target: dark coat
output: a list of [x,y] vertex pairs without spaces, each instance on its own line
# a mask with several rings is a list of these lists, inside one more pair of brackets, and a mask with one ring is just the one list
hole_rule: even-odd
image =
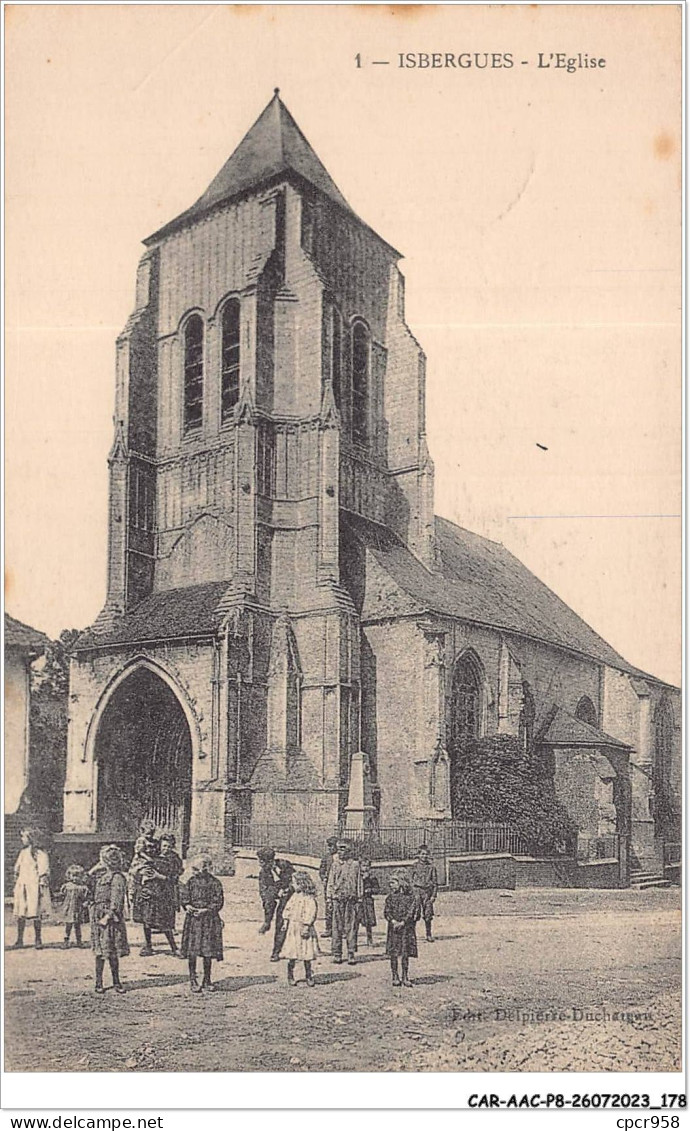
[[327,853],[322,857],[319,868],[319,875],[322,882],[325,886],[327,882],[334,858],[335,852],[329,849]]
[[259,874],[259,891],[260,897],[263,903],[275,902],[278,891],[278,882],[273,860],[261,862]]
[[94,900],[91,906],[91,930],[92,948],[96,956],[100,958],[122,957],[129,954],[129,949],[124,914],[126,891],[125,877],[119,872],[113,872],[108,869],[97,875],[94,890]]
[[223,924],[219,914],[224,902],[223,884],[217,878],[209,873],[200,872],[192,874],[186,886],[186,915],[183,929],[180,952],[183,957],[189,958],[204,957],[223,960]]
[[156,894],[157,898],[157,909],[158,929],[164,931],[174,931],[175,925],[176,912],[180,909],[179,878],[185,868],[179,855],[175,851],[159,856],[155,861],[155,868],[166,876],[165,881],[159,881]]
[[293,879],[295,870],[294,866],[291,862],[281,859],[274,861],[278,876],[277,881],[277,901],[278,911],[281,913],[294,891]]
[[360,914],[359,921],[361,925],[370,928],[377,925],[377,921],[375,909],[374,896],[379,894],[380,889],[378,880],[375,875],[362,876],[363,891],[363,895],[360,906]]
[[[413,891],[403,891],[393,892],[387,896],[384,907],[384,916],[388,923],[386,946],[386,954],[392,957],[417,957],[416,921],[418,912],[417,900]],[[395,927],[392,921],[401,922],[403,926]]]

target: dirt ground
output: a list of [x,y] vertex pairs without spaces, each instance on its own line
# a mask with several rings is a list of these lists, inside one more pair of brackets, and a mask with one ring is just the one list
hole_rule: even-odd
[[[261,920],[254,865],[240,861],[237,876],[226,882],[225,960],[214,967],[217,993],[190,996],[185,963],[166,954],[160,936],[154,958],[139,957],[140,928],[128,924],[132,955],[121,962],[127,995],[94,995],[91,951],[61,948],[62,929],[57,925],[44,927],[45,950],[7,950],[5,955],[6,1065],[7,1071],[502,1071],[672,1071],[680,1069],[681,930],[679,889],[638,891],[582,891],[555,889],[442,893],[437,900],[436,943],[419,942],[419,959],[412,963],[413,988],[392,988],[384,947],[381,900],[377,900],[378,924],[371,949],[361,943],[356,967],[333,965],[327,954],[317,962],[315,988],[285,986],[285,962],[270,964],[270,937],[256,934]],[[15,938],[10,915],[5,945]]]

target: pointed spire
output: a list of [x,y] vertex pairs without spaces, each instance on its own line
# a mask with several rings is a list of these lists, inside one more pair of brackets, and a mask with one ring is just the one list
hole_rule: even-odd
[[320,414],[320,425],[324,428],[335,428],[339,427],[341,422],[340,415],[335,399],[332,381],[327,381],[324,386]]
[[213,208],[232,199],[259,188],[282,175],[294,174],[311,185],[351,215],[356,216],[290,113],[280,98],[280,89],[276,86],[273,96],[261,114],[204,193],[190,208],[144,241],[148,245],[187,223],[196,220]]
[[116,421],[115,437],[108,458],[108,463],[112,463],[126,460],[128,453],[123,420]]
[[236,423],[240,424],[244,423],[253,424],[255,415],[253,402],[248,382],[245,381],[241,386],[240,395],[235,412],[235,417]]

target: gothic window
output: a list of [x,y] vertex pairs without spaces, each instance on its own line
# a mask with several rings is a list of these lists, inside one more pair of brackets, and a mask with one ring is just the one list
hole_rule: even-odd
[[369,394],[370,372],[370,342],[369,331],[363,322],[357,321],[352,328],[351,374],[352,396],[352,433],[354,442],[366,444],[369,438]]
[[654,739],[655,753],[653,778],[654,782],[654,814],[657,835],[667,838],[673,836],[676,824],[674,804],[671,785],[671,767],[673,744],[674,719],[672,705],[665,696],[658,704],[654,719]]
[[288,751],[299,752],[301,745],[301,687],[302,677],[295,646],[291,639],[288,661],[286,696],[286,744]]
[[221,385],[221,423],[225,424],[232,419],[235,406],[239,400],[240,380],[240,304],[238,299],[230,299],[224,306],[222,314],[222,336]]
[[271,498],[274,494],[275,478],[275,447],[272,433],[266,425],[262,425],[258,430],[257,447],[257,489],[259,494]]
[[334,398],[337,408],[341,412],[342,392],[341,388],[342,380],[342,324],[339,312],[336,308],[332,307],[331,365],[332,386]]
[[528,684],[524,681],[523,686],[523,704],[519,718],[519,739],[524,751],[529,753],[532,747],[536,710],[534,698]]
[[303,249],[309,254],[313,254],[314,248],[315,224],[315,209],[313,203],[302,197],[301,218],[301,241]]
[[591,699],[585,695],[579,701],[575,712],[575,716],[578,720],[596,728],[598,727],[598,715],[595,707]]
[[151,532],[154,528],[154,485],[150,477],[142,467],[133,464],[130,475],[130,517],[133,528],[146,532]]
[[278,268],[281,278],[284,276],[285,268],[286,238],[286,199],[284,190],[277,193],[275,200],[275,253]]
[[191,432],[201,428],[203,419],[203,397],[204,337],[203,322],[200,316],[195,314],[190,317],[186,324],[184,332],[184,432]]
[[477,664],[469,654],[457,660],[453,675],[451,732],[453,749],[459,750],[466,746],[468,742],[479,736],[481,725],[481,683]]

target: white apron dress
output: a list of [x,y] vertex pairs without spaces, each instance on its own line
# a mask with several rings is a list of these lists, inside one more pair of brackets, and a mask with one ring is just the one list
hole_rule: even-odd
[[[314,961],[317,954],[317,942],[313,926],[317,916],[317,903],[314,897],[304,893],[296,892],[289,899],[283,911],[283,917],[288,923],[286,936],[281,951],[281,956],[289,960]],[[312,928],[310,935],[306,939],[301,936],[303,927]]]
[[26,846],[20,851],[15,864],[14,913],[17,918],[46,918],[52,913],[52,907],[49,883],[50,868],[48,854],[42,849],[34,849],[30,846]]

